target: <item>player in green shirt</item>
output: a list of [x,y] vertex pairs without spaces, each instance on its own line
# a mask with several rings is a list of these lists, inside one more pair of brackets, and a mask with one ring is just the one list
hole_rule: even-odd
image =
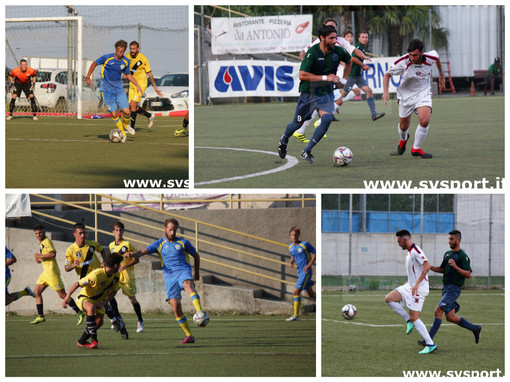
[[496,57],[493,64],[491,64],[488,70],[488,73],[487,82],[490,86],[490,90],[492,95],[494,95],[494,91],[495,85],[496,83],[501,84],[502,82],[502,70],[501,66],[500,59],[499,57]]
[[[445,313],[447,321],[454,323],[473,332],[475,339],[475,343],[479,342],[482,327],[469,322],[462,317],[456,315],[460,307],[456,301],[459,297],[466,278],[470,278],[472,271],[469,258],[460,246],[461,236],[461,232],[457,230],[453,230],[449,232],[449,245],[451,249],[445,253],[442,263],[439,267],[431,266],[430,270],[439,273],[444,273],[443,282],[442,297],[435,310],[435,317],[434,322],[429,332],[430,337],[433,338],[437,332],[442,322],[442,317]],[[422,340],[417,342],[424,346]]]
[[[320,43],[313,46],[307,51],[300,67],[299,76],[300,81],[299,90],[300,94],[294,118],[287,126],[285,131],[280,140],[278,147],[279,156],[283,159],[286,157],[288,141],[295,131],[299,129],[305,121],[310,119],[313,112],[317,109],[322,121],[308,144],[302,152],[301,157],[308,163],[313,164],[312,149],[322,138],[326,133],[333,119],[334,105],[333,83],[342,88],[352,67],[351,57],[345,49],[335,45],[337,34],[336,29],[332,26],[322,26],[319,30]],[[345,62],[344,78],[340,79],[335,73],[341,61]]]

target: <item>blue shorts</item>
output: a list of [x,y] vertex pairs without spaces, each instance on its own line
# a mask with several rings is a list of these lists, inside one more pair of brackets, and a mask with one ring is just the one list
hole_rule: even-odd
[[354,77],[352,78],[348,78],[346,83],[344,86],[343,90],[347,93],[351,90],[354,85],[356,85],[360,88],[365,87],[363,86],[368,86],[368,82],[362,77]]
[[317,109],[333,114],[334,110],[334,96],[333,92],[320,95],[317,95],[304,92],[300,94],[298,101],[294,118],[295,122],[300,124],[305,121],[310,119],[313,112]]
[[442,297],[438,305],[442,309],[447,313],[453,309],[457,312],[460,308],[460,307],[456,300],[457,300],[461,293],[462,288],[460,286],[453,284],[444,284],[442,290]]
[[118,93],[112,93],[104,91],[100,91],[105,105],[109,112],[116,111],[118,108],[123,109],[129,108],[129,104],[127,96],[124,92]]
[[307,289],[315,284],[312,280],[313,273],[303,274],[305,273],[298,275],[298,279],[296,283],[295,288],[301,291],[303,290],[307,290]]
[[165,287],[167,295],[166,301],[167,301],[173,298],[182,298],[181,293],[182,288],[183,290],[183,282],[187,280],[193,280],[192,274],[191,270],[180,270],[171,272],[165,271],[164,273]]

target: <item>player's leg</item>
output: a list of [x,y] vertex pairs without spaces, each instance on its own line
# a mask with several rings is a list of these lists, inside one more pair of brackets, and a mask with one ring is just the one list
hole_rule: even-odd
[[10,293],[6,292],[6,306],[13,302],[18,300],[23,297],[26,296],[31,295],[29,296],[35,297],[35,295],[33,291],[28,286],[23,289],[23,290],[9,294]]
[[311,151],[316,144],[322,139],[328,130],[331,123],[333,119],[334,101],[334,97],[333,92],[316,98],[314,102],[319,110],[319,114],[321,119],[320,125],[316,128],[312,137],[300,156],[306,161],[311,164],[313,163],[313,156],[311,153]]
[[175,130],[174,132],[174,136],[188,136],[189,134],[188,126],[189,124],[189,111],[188,111],[184,118],[182,123],[182,127]]
[[406,145],[410,137],[409,133],[409,129],[412,115],[414,108],[408,108],[402,104],[399,104],[399,123],[397,127],[398,133],[400,138],[397,147],[397,155],[403,155],[406,149]]
[[190,343],[194,343],[195,341],[194,337],[192,336],[188,321],[182,310],[181,299],[179,298],[172,298],[168,300],[168,301],[172,308],[175,317],[178,323],[182,329],[185,333],[185,338],[180,342],[181,344]]
[[[39,279],[34,290],[37,313],[37,317],[30,323],[33,324],[37,324],[46,321],[44,314],[43,305],[43,301],[42,294],[47,287],[47,285],[45,284],[39,283]],[[44,275],[41,275],[40,278],[42,277]]]
[[[83,312],[80,310],[75,301],[72,297],[69,302],[68,305],[74,310],[77,315],[77,325],[80,325],[83,321],[85,316]],[[62,300],[66,297],[66,293],[64,288],[56,290],[56,291],[58,295]]]
[[420,311],[416,311],[411,309],[409,311],[410,318],[414,326],[420,335],[421,335],[425,342],[426,347],[420,353],[424,354],[433,352],[438,349],[434,342],[431,338],[426,328],[425,324],[421,321],[420,316]]
[[373,94],[371,88],[367,85],[365,79],[360,79],[361,83],[359,87],[366,93],[366,100],[370,110],[372,119],[374,121],[383,117],[384,117],[385,113],[377,113],[376,108],[375,102],[373,98]]
[[412,151],[412,156],[419,156],[423,158],[429,158],[433,156],[424,152],[421,147],[427,135],[429,127],[429,123],[431,114],[431,107],[427,106],[421,106],[416,109],[419,119],[419,123],[416,130],[415,135]]
[[196,311],[202,311],[200,297],[196,291],[195,285],[192,279],[187,279],[182,282],[182,285],[185,291],[188,293]]
[[85,298],[80,298],[77,302],[78,305],[83,311],[86,315],[86,326],[82,335],[77,342],[77,346],[82,347],[90,347],[92,344],[87,342],[90,337],[93,343],[95,342],[97,348],[97,329],[98,329],[95,315],[96,311],[95,304]]
[[135,295],[131,295],[133,296],[128,296],[129,299],[137,316],[137,328],[136,332],[139,333],[139,332],[143,332],[144,327],[144,323],[141,310],[141,306],[137,300]]
[[449,284],[444,287],[447,291],[446,295],[448,296],[447,304],[446,317],[447,321],[458,325],[468,330],[472,331],[475,337],[475,342],[478,343],[480,338],[481,326],[473,324],[462,317],[456,315],[456,313],[459,309],[459,305],[456,301],[461,293],[461,287],[453,284]]
[[311,98],[309,93],[301,93],[298,99],[295,114],[292,121],[287,125],[283,135],[281,136],[280,141],[278,147],[278,151],[280,158],[284,159],[286,157],[287,147],[289,139],[293,134],[297,130],[302,126],[303,122],[310,119],[312,114],[315,109],[314,105],[311,104]]
[[141,97],[142,93],[139,93],[136,87],[132,84],[130,84],[128,92],[128,99],[130,110],[130,121],[128,125],[129,126],[128,130],[129,132],[129,128],[135,129],[136,119],[137,115],[138,103],[141,99]]
[[123,126],[126,131],[132,135],[135,135],[135,131],[133,127],[130,125],[131,119],[131,113],[130,109],[129,104],[125,107],[121,107],[122,112],[121,113],[121,119]]
[[33,114],[33,120],[38,120],[38,118],[36,114],[37,110],[36,101],[35,102],[35,97],[32,91],[30,89],[29,95],[27,95],[27,97],[30,101],[31,105],[31,109]]
[[13,91],[12,96],[9,107],[9,114],[7,118],[7,120],[11,120],[13,117],[13,113],[15,106],[16,99],[20,96],[21,92],[21,87],[19,83],[15,82]]
[[311,116],[311,118],[303,122],[300,128],[296,130],[293,134],[294,137],[304,143],[308,143],[309,141],[306,137],[305,132],[308,126],[313,123],[318,116],[318,110],[314,110]]
[[406,333],[407,335],[411,333],[414,327],[413,323],[410,318],[409,314],[405,311],[404,306],[406,302],[406,298],[410,293],[410,288],[406,288],[403,286],[397,288],[385,296],[385,301],[389,307],[402,317],[406,323]]

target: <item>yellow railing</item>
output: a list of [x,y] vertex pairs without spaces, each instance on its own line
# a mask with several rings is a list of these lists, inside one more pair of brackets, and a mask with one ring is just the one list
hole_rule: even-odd
[[[198,251],[201,244],[231,251],[280,265],[286,265],[289,263],[269,258],[202,239],[199,236],[201,226],[217,229],[223,232],[227,232],[274,245],[287,248],[287,244],[281,243],[271,240],[220,226],[195,219],[185,217],[180,215],[146,206],[141,203],[124,200],[110,195],[100,194],[92,194],[89,202],[74,202],[62,201],[46,195],[38,194],[30,194],[34,196],[45,200],[47,202],[32,202],[33,205],[50,204],[63,205],[89,212],[94,214],[94,227],[90,226],[85,227],[95,233],[95,240],[97,241],[99,233],[114,237],[112,233],[98,228],[98,217],[103,216],[118,219],[117,215],[105,212],[99,209],[102,204],[113,201],[138,207],[145,210],[155,212],[165,216],[178,218],[180,220],[184,220],[195,223],[195,236],[193,237],[184,234],[180,236],[195,242],[195,246]],[[242,272],[248,274],[286,284],[293,285],[294,283],[289,281],[276,278],[258,272],[254,272],[217,261],[201,256],[201,261]],[[32,214],[41,216],[65,223],[71,226],[75,224],[75,222],[46,213],[32,208]],[[123,216],[122,221],[138,226],[152,229],[159,231],[164,232],[163,228],[136,221]],[[125,239],[134,242],[145,245],[150,244],[148,242],[125,236]],[[98,197],[109,199],[108,202],[98,200]],[[82,206],[85,203],[93,206],[93,208]]]

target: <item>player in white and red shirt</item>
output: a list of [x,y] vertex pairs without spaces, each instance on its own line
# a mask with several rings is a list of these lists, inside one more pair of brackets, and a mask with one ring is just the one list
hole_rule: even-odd
[[424,43],[417,39],[415,39],[410,42],[408,49],[408,54],[401,57],[389,68],[384,77],[383,82],[383,101],[385,105],[389,99],[389,84],[390,78],[394,75],[401,75],[401,82],[396,91],[399,105],[399,115],[400,119],[398,129],[400,139],[397,150],[398,155],[402,155],[405,151],[405,147],[409,136],[408,130],[410,125],[411,117],[413,112],[418,113],[419,124],[416,130],[414,142],[411,154],[417,156],[424,158],[432,158],[432,154],[424,152],[421,148],[428,132],[430,116],[432,112],[431,87],[430,85],[432,69],[435,63],[439,71],[439,86],[442,90],[445,86],[445,78],[440,59],[437,52],[433,50],[428,52],[424,52]]
[[[422,250],[411,241],[411,234],[406,230],[401,230],[396,233],[398,245],[407,252],[406,259],[406,268],[408,280],[405,284],[396,288],[386,296],[385,300],[388,305],[407,322],[407,329],[406,334],[410,334],[414,327],[423,338],[427,346],[419,353],[424,354],[434,352],[437,348],[420,318],[421,312],[425,298],[429,292],[429,284],[427,276],[429,270],[431,266]],[[404,310],[404,304],[408,307],[409,313]]]

